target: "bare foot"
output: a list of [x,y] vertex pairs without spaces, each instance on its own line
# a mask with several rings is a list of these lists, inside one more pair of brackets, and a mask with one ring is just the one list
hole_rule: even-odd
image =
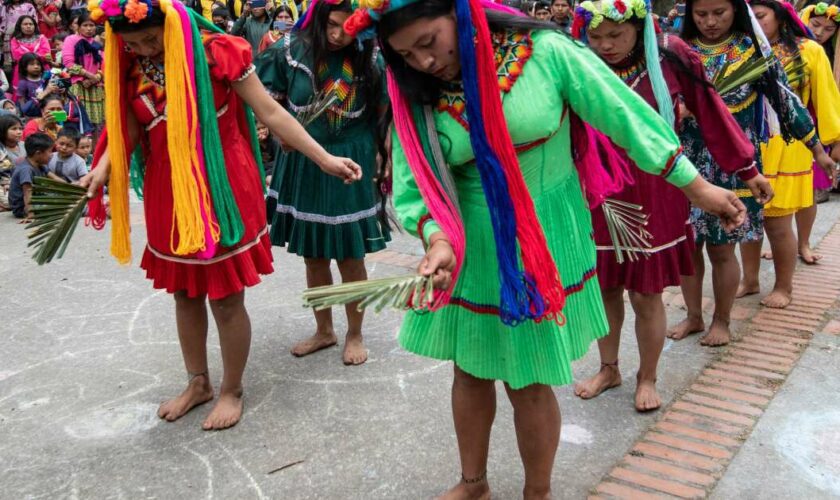
[[748,283],[741,281],[739,285],[738,289],[736,293],[736,299],[751,295],[758,294],[760,291],[760,283]]
[[478,483],[472,484],[467,484],[463,481],[453,487],[446,492],[436,498],[436,500],[490,500],[491,496],[488,482],[485,480]]
[[366,362],[368,358],[368,352],[364,344],[363,339],[361,334],[352,334],[348,333],[345,340],[345,345],[342,357],[343,363],[346,365],[360,365]]
[[331,347],[337,344],[337,338],[334,333],[331,332],[327,334],[316,333],[307,339],[301,341],[294,345],[291,350],[291,354],[297,357],[302,357],[313,353],[323,349]]
[[703,332],[705,329],[705,324],[702,317],[698,318],[689,316],[678,324],[668,329],[667,333],[667,337],[674,340],[682,340],[691,334]]
[[186,389],[177,397],[164,402],[160,406],[158,410],[158,417],[171,423],[182,417],[192,409],[213,399],[213,390],[207,375],[200,375],[193,378],[189,383]]
[[216,404],[210,414],[205,420],[201,427],[205,430],[221,430],[229,428],[237,424],[241,417],[243,408],[242,389],[230,392],[222,392]]
[[701,345],[709,347],[723,346],[728,344],[731,340],[731,336],[728,322],[725,322],[720,320],[714,319],[707,335],[702,338],[700,342]]
[[761,258],[767,260],[773,260],[773,255],[772,251],[768,251],[770,250],[766,251],[763,251],[761,254]]
[[799,257],[805,264],[810,265],[814,265],[818,263],[822,259],[822,255],[814,253],[810,247],[810,246],[799,247]]
[[617,365],[606,365],[602,364],[600,371],[594,376],[589,379],[575,385],[574,394],[584,400],[593,398],[607,390],[620,386],[622,382],[620,372]]
[[761,304],[770,308],[777,308],[782,309],[787,307],[792,301],[792,293],[784,290],[775,289],[761,300]]
[[646,412],[658,409],[661,405],[661,400],[656,390],[655,384],[656,380],[641,380],[637,375],[637,386],[635,396],[635,409],[640,412]]

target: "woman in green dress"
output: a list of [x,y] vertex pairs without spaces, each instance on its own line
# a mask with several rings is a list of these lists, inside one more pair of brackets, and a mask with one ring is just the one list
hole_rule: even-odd
[[[258,75],[265,86],[305,125],[306,129],[328,152],[352,158],[363,167],[364,181],[349,185],[321,173],[308,158],[296,151],[287,152],[278,159],[269,192],[268,209],[271,242],[305,258],[308,287],[332,285],[331,260],[336,260],[343,282],[365,280],[364,254],[382,250],[390,239],[381,192],[375,180],[384,180],[385,137],[389,118],[381,58],[372,40],[363,43],[357,42],[343,31],[342,24],[353,13],[350,0],[325,0],[313,4],[294,30],[261,54],[256,61]],[[292,347],[292,355],[302,356],[337,344],[331,310],[315,311],[316,333]],[[346,365],[357,365],[366,362],[367,353],[362,340],[363,314],[351,303],[346,308],[348,323],[343,359]]]
[[395,77],[388,80],[396,131],[393,139],[394,205],[404,228],[421,238],[427,250],[418,272],[435,278],[439,303],[429,311],[408,312],[398,338],[404,349],[431,358],[454,361],[453,414],[462,467],[461,481],[441,498],[490,498],[486,472],[490,432],[496,409],[495,380],[502,380],[514,410],[514,421],[525,472],[524,498],[549,498],[551,473],[560,433],[560,411],[551,386],[571,383],[571,362],[585,354],[591,341],[605,335],[608,329],[595,270],[596,258],[590,215],[573,158],[573,145],[581,159],[581,119],[610,136],[636,164],[681,188],[690,200],[721,216],[730,228],[742,223],[745,209],[735,195],[706,183],[683,155],[673,128],[627,86],[598,57],[551,25],[521,18],[475,0],[391,0],[358,12],[344,25],[351,35],[365,30],[375,20],[387,65]]

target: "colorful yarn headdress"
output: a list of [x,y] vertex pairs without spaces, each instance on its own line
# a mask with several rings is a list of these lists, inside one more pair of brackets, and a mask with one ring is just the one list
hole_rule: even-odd
[[[209,31],[219,31],[211,23],[174,0],[160,0],[160,4],[147,0],[90,0],[88,8],[94,21],[106,22],[105,79],[107,145],[111,166],[109,186],[112,223],[111,253],[122,263],[128,263],[131,257],[128,196],[130,155],[126,119],[127,111],[126,78],[130,68],[131,58],[121,37],[112,31],[111,22],[126,22],[138,24],[150,19],[156,6],[164,15],[164,67],[167,102],[167,151],[170,159],[173,206],[173,226],[169,250],[176,256],[194,255],[207,260],[214,255],[218,245],[233,246],[242,240],[244,227],[225,166],[208,65],[199,28]],[[91,216],[96,227],[105,224],[100,202],[91,206]],[[252,148],[257,147],[253,115],[246,106],[245,113],[251,132]],[[260,155],[255,154],[257,164],[262,171]]]
[[[800,18],[802,22],[808,25],[812,16],[824,16],[840,26],[840,9],[837,5],[820,2],[814,5],[811,5],[803,9],[800,14]],[[834,58],[832,65],[835,81],[840,87],[840,37],[836,32],[833,36],[834,44]]]
[[[500,292],[500,318],[505,324],[514,325],[526,320],[549,319],[563,321],[562,312],[565,296],[558,269],[550,252],[531,197],[521,172],[502,108],[491,36],[483,8],[499,8],[496,4],[474,0],[454,0],[462,76],[471,144],[491,218],[499,266]],[[402,93],[389,69],[388,87],[394,114],[395,127],[418,187],[432,216],[452,242],[457,262],[453,276],[456,280],[463,264],[466,243],[463,222],[453,195],[442,180],[441,171],[447,168],[440,159],[428,153],[429,133],[435,133],[429,117],[425,117],[426,128],[417,127],[424,118]],[[345,31],[354,37],[372,28],[383,15],[413,4],[418,0],[363,0],[362,5],[344,24]],[[434,307],[442,306],[451,298],[448,292],[438,292]]]
[[670,125],[675,124],[674,105],[661,68],[659,46],[650,3],[644,0],[588,0],[581,3],[575,10],[575,15],[572,27],[572,33],[574,37],[588,43],[587,34],[589,30],[596,29],[605,19],[618,23],[623,23],[634,18],[644,21],[643,41],[647,68],[660,115]]

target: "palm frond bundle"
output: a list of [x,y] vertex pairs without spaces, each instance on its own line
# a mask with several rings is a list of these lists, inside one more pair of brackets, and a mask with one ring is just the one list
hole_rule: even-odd
[[764,57],[753,57],[744,62],[730,72],[729,70],[733,63],[732,62],[725,64],[717,74],[713,77],[712,81],[719,94],[723,95],[745,84],[759,79],[767,70],[772,63],[772,59]]
[[84,211],[87,201],[87,190],[82,187],[43,177],[36,177],[33,182],[33,192],[31,202],[34,219],[30,226],[28,247],[34,247],[33,259],[40,265],[50,262],[55,258],[62,257]]
[[411,309],[420,310],[429,309],[434,299],[433,278],[416,275],[385,278],[344,283],[307,289],[303,293],[304,306],[320,310],[342,305],[358,302],[357,309],[361,311],[368,308],[373,309],[377,313],[387,307],[403,310]]
[[652,247],[651,240],[653,235],[644,228],[648,223],[649,215],[642,211],[642,206],[618,200],[607,198],[601,205],[618,263],[624,263],[624,253],[632,261],[637,261],[639,252],[647,258],[649,256],[646,250]]
[[309,102],[297,116],[297,120],[305,127],[309,126],[333,105],[338,100],[338,96],[335,91],[335,86],[328,89],[322,89],[313,95]]

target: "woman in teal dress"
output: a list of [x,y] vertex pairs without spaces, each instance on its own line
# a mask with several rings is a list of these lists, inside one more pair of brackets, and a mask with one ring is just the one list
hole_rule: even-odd
[[[350,186],[323,174],[308,158],[296,151],[287,152],[278,159],[269,192],[268,207],[271,240],[274,245],[283,246],[305,259],[308,287],[332,285],[331,260],[336,260],[343,282],[365,280],[364,254],[382,250],[390,239],[380,187],[376,181],[385,178],[381,158],[388,158],[384,147],[388,112],[381,58],[372,40],[360,44],[342,30],[342,24],[353,11],[350,0],[325,0],[313,4],[294,30],[261,54],[256,61],[258,75],[265,86],[306,126],[306,130],[329,152],[352,158],[363,167],[364,180]],[[363,314],[351,303],[346,308],[348,327],[343,355],[344,364],[357,365],[366,362],[367,354],[362,339]],[[331,310],[315,311],[316,331],[313,336],[296,344],[291,354],[302,356],[336,344]]]
[[[712,81],[721,70],[728,74],[757,57],[768,56],[774,61],[762,77],[725,93],[721,97],[756,150],[756,167],[764,172],[760,145],[774,133],[780,133],[786,142],[800,140],[816,153],[822,149],[810,115],[790,89],[783,69],[773,56],[772,49],[757,24],[753,25],[750,7],[744,0],[686,0],[685,24],[681,36],[698,55],[703,63],[708,78]],[[706,329],[702,308],[702,292],[704,273],[704,246],[711,263],[715,306],[711,324],[701,343],[708,346],[727,345],[730,340],[730,317],[735,298],[751,292],[747,289],[738,290],[740,267],[735,255],[735,244],[741,244],[742,249],[762,240],[765,227],[764,209],[738,177],[725,172],[714,159],[703,140],[699,125],[693,118],[684,119],[681,136],[686,152],[706,179],[716,185],[736,192],[748,209],[746,223],[735,231],[727,231],[717,223],[715,217],[696,207],[692,209],[691,219],[695,230],[697,246],[694,256],[695,275],[683,277],[681,287],[687,310],[686,319],[669,329],[668,336],[676,341]],[[767,117],[772,111],[778,118],[778,131],[772,131]],[[746,268],[748,260],[743,259],[746,275],[752,275]],[[766,226],[768,231],[774,230],[772,223]]]
[[[734,195],[707,184],[683,155],[673,129],[594,54],[548,25],[480,6],[479,0],[393,0],[357,14],[344,27],[354,35],[376,20],[383,53],[394,78],[389,80],[395,127],[393,149],[395,210],[404,227],[422,240],[427,250],[418,272],[435,277],[440,303],[430,311],[408,311],[398,339],[405,349],[427,357],[455,361],[452,403],[462,467],[462,480],[441,498],[490,498],[486,472],[490,432],[496,409],[495,380],[502,381],[512,404],[519,447],[525,469],[524,498],[547,498],[560,429],[560,411],[551,386],[571,383],[571,362],[585,354],[590,343],[608,332],[596,273],[596,256],[590,216],[571,148],[580,156],[581,118],[610,136],[638,164],[684,190],[689,199],[725,217],[730,227],[742,223],[744,207]],[[543,272],[555,276],[560,283],[544,280]],[[520,225],[533,216],[531,227]]]

